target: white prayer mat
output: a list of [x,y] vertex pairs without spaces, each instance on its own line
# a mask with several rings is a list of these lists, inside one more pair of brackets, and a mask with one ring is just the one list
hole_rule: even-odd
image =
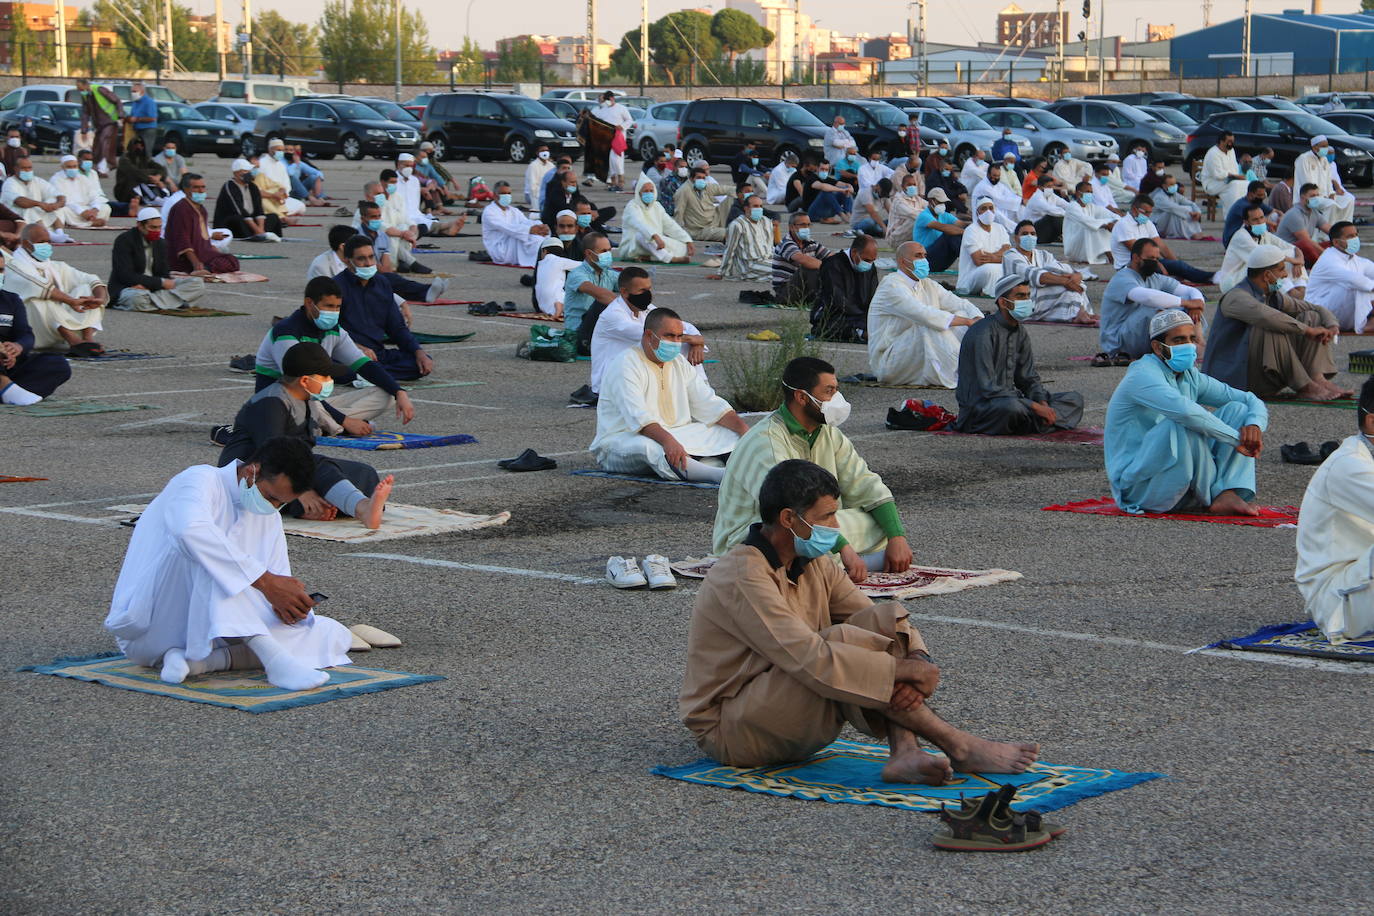
[[[1003,569],[967,570],[914,565],[904,573],[869,573],[867,580],[857,587],[863,594],[874,599],[883,598],[902,599],[947,594],[970,588],[986,586],[1022,579],[1022,573]],[[675,573],[686,578],[704,578],[717,560],[713,556],[702,559],[691,558],[670,564]]]
[[[387,502],[382,525],[378,530],[365,528],[354,518],[339,518],[332,521],[307,520],[282,516],[283,527],[286,534],[309,538],[349,543],[377,541],[472,530],[503,525],[510,520],[510,513],[505,511],[492,515],[473,514],[451,509],[439,509]],[[110,506],[110,511],[140,514],[147,508],[147,504]]]

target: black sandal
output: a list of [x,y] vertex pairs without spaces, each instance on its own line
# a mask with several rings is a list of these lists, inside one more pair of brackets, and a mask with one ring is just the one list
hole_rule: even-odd
[[1111,356],[1104,352],[1092,356],[1090,364],[1093,367],[1110,367],[1114,365],[1114,361]]

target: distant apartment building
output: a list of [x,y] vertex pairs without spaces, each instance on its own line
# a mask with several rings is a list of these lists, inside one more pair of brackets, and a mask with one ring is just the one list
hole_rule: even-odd
[[1052,12],[1027,12],[1014,3],[998,12],[996,29],[997,43],[1003,46],[1032,48],[1057,44],[1061,35],[1068,37],[1069,13],[1065,11],[1059,18]]

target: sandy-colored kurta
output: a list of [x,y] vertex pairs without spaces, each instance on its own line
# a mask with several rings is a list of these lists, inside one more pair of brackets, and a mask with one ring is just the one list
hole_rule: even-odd
[[537,255],[545,237],[529,233],[531,228],[542,225],[539,221],[531,218],[514,205],[502,209],[498,203],[492,202],[484,207],[481,214],[482,244],[494,263],[531,268],[535,266]]
[[765,216],[756,221],[747,215],[733,221],[727,228],[724,253],[721,269],[722,279],[739,282],[771,282],[772,272],[773,222]]
[[0,288],[18,295],[24,302],[35,339],[35,349],[63,348],[67,344],[56,329],[61,328],[75,332],[88,329],[103,330],[104,307],[80,312],[52,297],[53,292],[60,291],[71,297],[102,295],[107,283],[99,276],[78,270],[62,262],[35,260],[22,246],[7,259]]
[[1234,150],[1222,151],[1218,146],[1214,145],[1206,152],[1199,176],[1204,191],[1208,194],[1217,196],[1220,213],[1227,213],[1235,202],[1245,195],[1248,185],[1246,180],[1229,177],[1242,173]]
[[[736,446],[720,486],[711,553],[720,556],[745,539],[750,525],[760,521],[758,496],[764,478],[773,467],[785,460],[800,459],[812,462],[833,474],[840,485],[840,508],[836,521],[842,540],[862,555],[886,548],[889,535],[896,536],[902,532],[891,491],[861,457],[847,436],[838,428],[824,423],[810,435],[782,408],[755,424]],[[874,515],[883,506],[882,513],[884,520]]]
[[928,203],[922,196],[908,196],[903,192],[893,194],[890,200],[886,234],[882,242],[894,253],[905,242],[912,241],[915,222],[920,213],[927,208]]
[[1304,184],[1311,183],[1317,185],[1319,197],[1333,201],[1333,205],[1325,210],[1322,215],[1325,222],[1332,223],[1354,219],[1355,198],[1347,192],[1336,193],[1333,177],[1336,170],[1336,164],[1310,150],[1297,157],[1294,163],[1294,187],[1300,191]]
[[1002,263],[1004,274],[1019,273],[1026,277],[1031,286],[1034,309],[1030,320],[1065,322],[1071,321],[1083,311],[1092,312],[1092,307],[1086,292],[1078,292],[1059,285],[1048,285],[1041,282],[1045,273],[1070,275],[1075,272],[1073,268],[1061,262],[1045,249],[1038,248],[1028,254],[1020,248],[1014,246],[1004,255]]
[[[590,385],[593,392],[600,393],[602,379],[606,371],[625,350],[639,346],[643,336],[644,327],[648,314],[656,308],[652,304],[641,312],[633,309],[618,295],[615,300],[608,304],[597,319],[591,340],[591,360]],[[683,321],[683,335],[700,335],[699,329],[691,322]],[[702,380],[706,380],[704,366],[692,367]]]
[[996,221],[990,226],[985,226],[976,219],[966,229],[962,237],[956,289],[961,295],[979,294],[991,297],[997,282],[1002,276],[1002,267],[1000,261],[975,266],[972,256],[974,250],[989,254],[997,253],[1009,243],[1009,233]]
[[1061,159],[1053,166],[1051,174],[1059,181],[1065,189],[1072,190],[1082,181],[1092,177],[1093,171],[1089,163],[1082,159]]
[[1261,397],[1270,397],[1289,387],[1295,391],[1318,379],[1329,379],[1336,374],[1331,345],[1307,336],[1305,331],[1314,327],[1331,327],[1337,325],[1337,318],[1328,310],[1280,292],[1272,293],[1256,288],[1247,278],[1222,296],[1210,331],[1202,365],[1203,372],[1233,387],[1249,391]]
[[672,217],[693,240],[710,241],[723,241],[726,237],[726,226],[732,200],[727,196],[717,202],[715,191],[719,189],[709,184],[699,192],[690,180],[680,186],[674,195],[674,211]]
[[28,182],[21,181],[17,175],[11,175],[0,184],[0,203],[19,215],[26,224],[40,223],[49,228],[65,224],[65,218],[76,215],[67,212],[65,207],[49,212],[40,207],[20,208],[16,202],[20,197],[44,203],[55,203],[58,193],[50,182],[36,175]]
[[[1281,250],[1287,258],[1297,257],[1296,248],[1268,230],[1267,226],[1263,236],[1255,237],[1247,224],[1233,234],[1227,248],[1222,265],[1216,275],[1219,288],[1223,294],[1247,278],[1247,258],[1260,244],[1273,246]],[[1281,291],[1287,292],[1296,287],[1305,287],[1309,278],[1304,267],[1295,270],[1291,263],[1287,267],[1291,275],[1281,280]]]
[[96,218],[108,220],[111,210],[109,202],[104,193],[94,172],[79,173],[75,178],[68,177],[62,169],[51,178],[50,183],[55,194],[66,198],[66,203],[62,211],[58,214],[64,227],[87,228],[93,223],[80,215],[88,210],[96,210]]
[[[883,385],[933,385],[952,388],[957,384],[958,352],[967,326],[950,327],[953,317],[981,318],[984,313],[971,303],[950,292],[932,279],[914,280],[899,271],[884,277],[870,303],[868,315],[868,352],[870,368]],[[1000,265],[989,265],[996,269],[1000,278]]]
[[1310,479],[1302,502],[1298,525],[1296,582],[1306,604],[1307,613],[1333,643],[1369,637],[1374,630],[1374,459],[1369,441],[1360,434],[1347,438]]
[[596,434],[590,448],[600,467],[609,471],[632,474],[653,474],[668,480],[682,479],[668,462],[662,446],[639,431],[657,423],[673,435],[689,456],[698,458],[728,455],[739,441],[739,434],[717,423],[732,409],[728,402],[716,395],[702,375],[681,356],[661,365],[646,357],[641,347],[631,347],[614,360],[603,375],[598,403]]
[[[669,216],[657,200],[646,206],[637,195],[625,207],[622,217],[623,234],[616,256],[622,260],[650,258],[664,263],[687,256],[687,245],[693,241],[692,237]],[[653,235],[658,235],[664,244],[663,248],[657,248],[653,240]]]
[[1071,261],[1092,264],[1104,263],[1111,246],[1111,230],[1105,227],[1114,223],[1118,216],[1095,202],[1086,206],[1073,199],[1066,205],[1063,229],[1063,239],[1065,258]]
[[680,698],[680,713],[702,749],[721,763],[749,767],[801,760],[832,742],[846,722],[875,738],[887,735],[883,714],[895,685],[896,659],[925,646],[918,632],[908,623],[906,608],[898,601],[874,603],[861,594],[834,562],[800,561],[785,570],[766,541],[754,537],[718,560],[697,595],[689,631],[686,672]]
[[[281,218],[292,217],[302,214],[306,208],[305,202],[290,196],[291,180],[285,162],[278,160],[271,154],[260,156],[259,165],[259,175],[255,178],[255,182],[263,193],[263,206],[266,213],[276,212]],[[287,194],[285,201],[279,204],[268,197],[269,188],[273,193],[280,191]]]

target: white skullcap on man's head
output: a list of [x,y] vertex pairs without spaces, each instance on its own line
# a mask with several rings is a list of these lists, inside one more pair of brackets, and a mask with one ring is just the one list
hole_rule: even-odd
[[136,222],[143,222],[150,219],[162,217],[162,212],[158,208],[150,207],[143,207],[137,211]]
[[1246,265],[1248,269],[1268,268],[1282,263],[1285,258],[1284,251],[1273,245],[1263,244],[1258,246],[1248,255]]
[[555,216],[555,220],[561,219],[566,216],[566,217],[576,219],[576,214],[571,209],[564,209],[557,212]]
[[231,166],[231,171],[235,172],[242,171],[250,171],[254,166],[246,159],[242,157],[235,159]]
[[1194,324],[1193,320],[1187,313],[1180,309],[1165,309],[1156,313],[1151,319],[1149,327],[1149,334],[1152,339],[1157,338],[1178,326]]
[[1311,141],[1311,146],[1316,147],[1328,142],[1328,139],[1326,135],[1319,134],[1314,136]]
[[281,137],[274,137],[269,140],[267,145],[269,149],[277,147],[284,147],[285,145]]
[[69,161],[75,162],[79,159],[74,155],[69,153],[64,155],[60,158],[60,162],[64,164]]

